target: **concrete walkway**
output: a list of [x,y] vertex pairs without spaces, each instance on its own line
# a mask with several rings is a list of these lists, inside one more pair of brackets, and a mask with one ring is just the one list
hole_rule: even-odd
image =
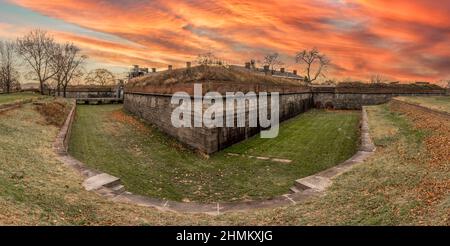
[[[76,104],[74,103],[66,121],[54,143],[53,148],[60,161],[78,171],[85,179],[83,185],[86,189],[97,193],[112,201],[117,202],[133,204],[146,207],[150,207],[165,211],[170,211],[186,213],[203,213],[213,215],[217,215],[228,212],[244,211],[254,209],[271,208],[298,204],[314,196],[322,194],[324,190],[332,184],[334,178],[343,173],[349,170],[354,166],[361,163],[375,151],[375,147],[370,138],[366,109],[362,110],[361,131],[361,145],[359,151],[351,158],[343,163],[314,175],[297,180],[294,187],[288,193],[270,199],[254,201],[236,202],[199,203],[193,202],[186,203],[148,197],[134,194],[125,190],[124,186],[120,184],[120,178],[109,175],[90,168],[83,163],[70,156],[67,151],[70,132],[75,115],[76,109]],[[280,162],[288,163],[286,159]]]

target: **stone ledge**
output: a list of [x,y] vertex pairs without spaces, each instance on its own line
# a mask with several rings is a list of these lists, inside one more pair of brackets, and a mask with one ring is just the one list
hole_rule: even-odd
[[309,176],[295,181],[295,187],[301,190],[302,191],[309,189],[317,190],[318,191],[322,191],[329,187],[331,184],[331,179],[326,177],[324,177],[317,175],[312,175],[314,176]]
[[96,175],[89,178],[84,181],[83,184],[84,188],[89,191],[94,190],[96,190],[102,187],[113,188],[119,185],[120,185],[120,178],[115,177],[111,175],[105,173],[101,173],[101,174]]
[[[303,186],[302,190],[294,189],[296,192],[275,197],[270,199],[253,201],[214,203],[189,203],[158,199],[134,194],[130,192],[124,191],[124,187],[120,183],[120,179],[105,173],[89,168],[83,163],[72,157],[67,151],[67,143],[70,137],[70,130],[75,116],[76,104],[74,104],[54,143],[53,148],[60,161],[78,171],[85,179],[83,185],[86,189],[94,192],[114,202],[126,203],[146,207],[154,208],[163,211],[167,211],[187,213],[200,213],[212,215],[217,215],[228,212],[238,212],[257,209],[270,208],[293,205],[307,200],[322,193],[328,187],[333,183],[331,179],[349,170],[355,165],[361,163],[376,150],[368,134],[369,130],[366,111],[363,107],[362,115],[361,132],[361,146],[365,146],[350,159],[336,166],[314,175],[295,181]],[[365,151],[366,148],[371,151]]]
[[263,156],[255,156],[242,154],[232,153],[227,153],[228,156],[237,157],[242,157],[252,159],[254,158],[258,160],[269,161],[275,162],[288,164],[292,162],[292,160],[279,158]]

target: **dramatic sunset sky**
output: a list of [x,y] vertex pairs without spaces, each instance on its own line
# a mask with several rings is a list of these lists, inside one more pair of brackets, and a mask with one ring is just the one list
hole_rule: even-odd
[[351,78],[367,79],[373,74],[380,74],[400,80],[436,81],[442,79],[450,79],[450,0],[286,0],[220,0],[216,1],[196,0],[181,1],[173,0],[138,0],[134,1],[116,0],[105,1],[77,0],[0,0],[0,39],[14,39],[33,28],[47,29],[60,41],[72,41],[79,45],[90,58],[90,67],[107,67],[117,72],[125,71],[133,64],[162,68],[170,64],[181,67],[187,60],[193,60],[200,53],[211,51],[231,63],[242,64],[251,58],[262,59],[264,54],[277,51],[281,54],[288,69],[296,68],[293,58],[296,51],[307,48],[317,47],[331,58],[333,66],[329,73],[330,78]]

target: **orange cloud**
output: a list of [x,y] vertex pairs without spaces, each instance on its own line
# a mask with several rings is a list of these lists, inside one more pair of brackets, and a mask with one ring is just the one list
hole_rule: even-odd
[[277,51],[286,59],[286,66],[290,68],[299,68],[293,61],[294,52],[308,48],[317,47],[331,58],[334,64],[330,76],[361,78],[366,79],[372,74],[380,74],[403,80],[436,80],[450,77],[450,18],[448,14],[450,10],[450,4],[444,1],[408,0],[389,1],[385,0],[319,0],[315,1],[267,0],[250,0],[246,1],[230,0],[208,1],[204,0],[182,1],[169,0],[145,1],[106,1],[68,0],[53,1],[13,0],[15,4],[95,31],[114,35],[137,45],[113,42],[67,33],[56,33],[57,38],[78,42],[89,51],[92,58],[125,66],[138,62],[153,66],[163,66],[168,63],[178,65],[194,58],[198,53],[211,51],[233,63],[241,63],[252,58],[261,58],[265,53]]

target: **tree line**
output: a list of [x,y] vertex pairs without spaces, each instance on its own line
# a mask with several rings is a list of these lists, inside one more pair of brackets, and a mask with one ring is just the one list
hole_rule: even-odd
[[[45,88],[53,84],[57,94],[65,97],[67,88],[73,81],[82,78],[85,74],[85,70],[84,66],[88,57],[82,53],[80,48],[71,42],[61,43],[56,42],[54,38],[44,30],[35,29],[14,41],[0,41],[0,86],[5,94],[20,89],[19,77],[20,79],[19,65],[25,66],[28,73],[26,75],[39,82],[40,92],[44,95]],[[107,85],[115,82],[114,74],[106,69],[95,69],[86,74],[84,79],[87,84],[98,85]]]

